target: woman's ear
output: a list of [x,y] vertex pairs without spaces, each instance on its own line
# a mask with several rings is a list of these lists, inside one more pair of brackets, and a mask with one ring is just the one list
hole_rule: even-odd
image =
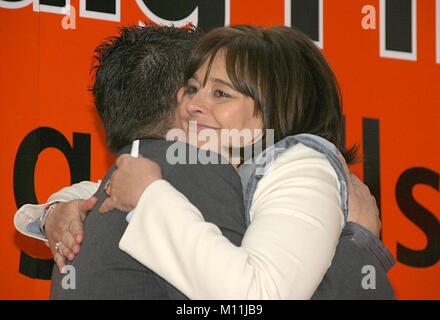
[[177,103],[180,104],[182,102],[184,94],[185,94],[186,88],[187,87],[183,87],[179,89],[177,93]]

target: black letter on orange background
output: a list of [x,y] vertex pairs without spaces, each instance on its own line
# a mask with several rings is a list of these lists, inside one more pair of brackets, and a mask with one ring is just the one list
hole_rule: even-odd
[[225,0],[150,0],[143,0],[144,4],[156,15],[167,20],[180,20],[190,15],[197,6],[198,8],[198,27],[206,32],[216,27],[224,26],[225,22]]
[[116,13],[116,1],[112,0],[86,0],[85,5],[85,9],[88,11],[103,13],[114,14]]
[[385,27],[385,48],[388,50],[411,53],[413,49],[412,46],[412,4],[411,0],[385,0],[385,16],[386,20]]
[[320,22],[319,15],[319,0],[291,0],[291,25],[296,27],[306,34],[314,41],[319,41],[319,26]]
[[57,7],[61,7],[61,8],[66,6],[66,0],[39,0],[39,4],[41,5],[45,5]]
[[402,173],[398,180],[396,187],[396,197],[397,203],[404,215],[421,229],[425,234],[427,238],[427,245],[425,249],[421,250],[414,250],[397,243],[397,253],[396,257],[398,261],[409,266],[422,268],[432,266],[438,262],[440,254],[440,224],[436,216],[418,203],[414,198],[412,194],[413,187],[418,184],[422,184],[430,186],[439,191],[440,174],[427,168],[419,167],[415,167],[409,169]]
[[[52,128],[45,127],[41,127],[32,131],[25,137],[20,146],[17,153],[14,166],[14,191],[17,208],[27,203],[38,204],[35,192],[34,179],[35,169],[39,154],[45,149],[51,147],[55,148],[61,151],[68,161],[70,167],[71,179],[71,184],[86,180],[90,180],[90,165],[91,151],[90,134],[73,133],[73,148],[69,143],[65,137],[58,131]],[[50,265],[46,260],[38,259],[28,256],[22,251],[20,265],[20,272],[32,278],[50,279],[51,269],[47,270]]]
[[380,176],[380,155],[379,132],[379,119],[363,118],[363,143],[364,165],[364,183],[369,187],[371,194],[375,197],[378,208],[380,213],[381,207],[381,199]]
[[[369,188],[371,193],[375,198],[380,213],[381,207],[381,199],[380,176],[380,154],[379,131],[379,119],[364,118],[362,119],[363,141],[363,160],[364,182]],[[346,147],[346,120],[344,115],[342,118],[342,122],[341,145],[344,150]]]

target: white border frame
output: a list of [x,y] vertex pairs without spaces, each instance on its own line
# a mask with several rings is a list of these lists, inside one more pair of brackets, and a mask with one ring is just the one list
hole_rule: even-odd
[[25,7],[29,5],[34,1],[32,0],[24,0],[17,2],[11,2],[0,0],[0,8],[15,9],[17,9]]
[[225,26],[229,26],[230,24],[231,11],[230,8],[230,0],[225,0],[225,20],[224,24]]
[[66,0],[66,3],[64,7],[59,7],[48,5],[40,4],[39,2],[41,1],[37,0],[33,0],[33,11],[38,12],[45,12],[59,14],[66,15],[70,15],[70,0]]
[[80,0],[80,17],[90,18],[94,19],[112,21],[120,22],[121,10],[121,0],[115,0],[116,2],[116,10],[115,14],[99,12],[95,11],[86,10],[86,0]]
[[192,13],[186,17],[180,20],[167,20],[160,17],[153,13],[145,4],[142,0],[136,0],[137,5],[149,20],[154,23],[159,25],[168,26],[172,25],[178,28],[183,27],[191,23],[197,27],[198,21],[198,6],[194,9]]
[[440,0],[436,0],[436,63],[439,64],[440,64]]
[[[321,49],[323,49],[324,45],[324,34],[323,7],[323,0],[319,0],[319,27],[318,34],[319,40],[317,41],[312,41]],[[289,27],[293,26],[291,24],[291,0],[284,0],[284,25]]]
[[412,46],[412,51],[410,53],[386,49],[386,23],[385,19],[386,15],[385,13],[386,5],[386,0],[380,0],[380,57],[391,58],[406,60],[417,61],[417,0],[411,0],[411,9],[412,13],[411,22],[411,26],[412,40],[411,38]]
[[[149,20],[156,24],[168,26],[172,25],[176,27],[183,27],[191,23],[196,26],[198,25],[198,6],[194,9],[192,13],[186,17],[180,20],[168,20],[161,18],[153,13],[145,4],[142,0],[136,0],[137,5]],[[225,18],[224,25],[226,26],[230,25],[230,0],[225,0]],[[143,22],[139,21],[139,26],[145,26]]]

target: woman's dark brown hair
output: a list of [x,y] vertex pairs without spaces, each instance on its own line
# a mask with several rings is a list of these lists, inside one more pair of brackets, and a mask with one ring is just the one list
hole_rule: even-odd
[[320,136],[332,142],[344,155],[349,164],[355,159],[356,147],[344,151],[341,143],[342,121],[342,103],[339,86],[335,77],[324,56],[311,40],[304,34],[295,28],[280,26],[276,26],[265,29],[248,25],[233,26],[217,28],[203,36],[196,46],[188,62],[185,77],[186,82],[206,62],[208,62],[208,70],[205,76],[205,82],[209,74],[211,65],[217,53],[221,51],[225,53],[227,73],[236,90],[254,100],[256,105],[255,115],[262,115],[265,129],[274,129],[275,143],[288,136],[303,133],[308,133]]

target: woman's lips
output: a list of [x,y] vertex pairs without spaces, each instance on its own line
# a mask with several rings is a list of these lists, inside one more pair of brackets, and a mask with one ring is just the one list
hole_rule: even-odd
[[210,126],[197,122],[190,122],[189,128],[190,127],[192,129],[199,129],[197,130],[206,129],[218,130],[221,128],[218,128]]

